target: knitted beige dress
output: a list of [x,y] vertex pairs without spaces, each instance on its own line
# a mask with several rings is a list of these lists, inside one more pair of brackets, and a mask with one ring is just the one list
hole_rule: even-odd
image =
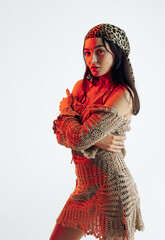
[[109,133],[121,135],[130,130],[130,120],[120,115],[115,109],[99,104],[91,104],[89,105],[83,104],[74,99],[71,107],[67,109],[65,113],[59,115],[54,122],[54,132],[56,135],[58,143],[72,149],[72,159],[75,164],[75,170],[77,178],[75,189],[67,201],[56,222],[64,226],[82,230],[87,235],[92,234],[97,238],[107,240],[112,240],[116,237],[125,237],[129,240],[131,239],[131,234],[137,230],[141,231],[144,229],[144,225],[141,214],[139,196],[136,184],[127,167],[124,160],[126,150],[124,149],[119,153],[112,153],[108,151],[100,149],[93,145]]

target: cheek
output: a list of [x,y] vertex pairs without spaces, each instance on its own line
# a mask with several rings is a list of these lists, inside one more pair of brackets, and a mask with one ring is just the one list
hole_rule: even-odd
[[104,59],[106,67],[109,68],[112,66],[113,62],[113,57],[110,55],[109,55],[104,58]]
[[85,58],[86,65],[89,66],[89,58]]

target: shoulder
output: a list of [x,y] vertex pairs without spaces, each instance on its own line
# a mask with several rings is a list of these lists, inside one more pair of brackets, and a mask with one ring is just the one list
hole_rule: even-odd
[[122,86],[121,86],[119,91],[121,94],[121,96],[125,97],[126,100],[130,103],[132,101],[132,97],[134,97],[134,94],[131,88],[127,86],[128,87]]
[[130,103],[131,103],[132,99],[133,95],[134,96],[133,92],[131,88],[127,86],[128,87],[120,85],[116,87],[113,92],[111,96],[110,94],[110,99],[111,97],[117,101],[118,100],[121,98],[124,99]]
[[79,80],[75,83],[75,84],[73,88],[72,93],[73,97],[78,96],[82,93],[82,87],[83,79]]
[[124,116],[125,115],[130,113],[131,115],[132,111],[132,97],[129,91],[130,90],[133,96],[133,93],[131,89],[128,90],[127,87],[123,86],[119,86],[115,88],[113,92],[110,96],[108,100],[106,101],[105,105],[107,105],[116,109],[120,114]]

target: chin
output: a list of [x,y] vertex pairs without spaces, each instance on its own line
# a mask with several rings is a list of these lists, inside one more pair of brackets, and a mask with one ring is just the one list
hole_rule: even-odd
[[91,74],[95,77],[98,77],[102,75],[103,74],[97,73],[99,72],[95,72]]
[[93,77],[99,77],[99,75],[97,74],[92,74]]
[[109,70],[108,72],[92,72],[92,74],[94,77],[98,77],[106,75],[104,76],[107,76],[109,74]]

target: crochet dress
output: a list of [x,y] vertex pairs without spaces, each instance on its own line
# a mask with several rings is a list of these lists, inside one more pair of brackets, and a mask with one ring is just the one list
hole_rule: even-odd
[[58,143],[71,149],[72,153],[72,159],[75,163],[76,185],[74,190],[67,201],[56,222],[64,226],[82,230],[87,235],[92,234],[97,238],[107,240],[112,240],[116,237],[125,237],[130,240],[133,232],[137,230],[144,231],[144,225],[141,214],[140,205],[140,200],[136,184],[130,172],[125,163],[124,159],[126,152],[124,147],[120,153],[112,153],[93,145],[109,133],[116,135],[121,135],[130,130],[130,124],[131,120],[122,116],[113,108],[97,103],[87,104],[79,103],[75,97],[71,106],[66,109],[65,113],[59,115],[54,122],[54,130]]

